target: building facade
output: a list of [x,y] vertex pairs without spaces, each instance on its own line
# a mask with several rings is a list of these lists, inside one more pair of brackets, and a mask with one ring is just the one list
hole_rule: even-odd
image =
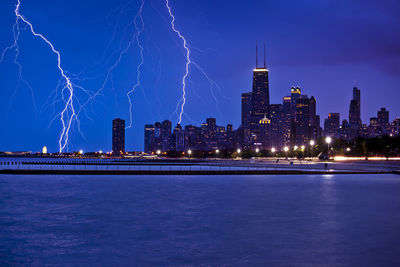
[[113,120],[112,127],[112,153],[115,155],[120,155],[124,153],[125,151],[125,120],[124,120],[117,118]]

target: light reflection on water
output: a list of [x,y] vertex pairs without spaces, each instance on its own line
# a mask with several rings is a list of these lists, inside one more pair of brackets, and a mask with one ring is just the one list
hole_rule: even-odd
[[276,176],[65,176],[14,176],[0,175],[0,265],[140,265],[185,265],[284,266],[291,265],[302,266],[317,265],[336,266],[340,265],[353,266],[400,265],[400,176],[390,175],[321,175],[299,176],[292,175]]

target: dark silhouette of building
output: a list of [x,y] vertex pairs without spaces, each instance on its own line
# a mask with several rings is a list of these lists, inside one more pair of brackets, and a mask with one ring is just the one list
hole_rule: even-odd
[[167,120],[164,120],[161,125],[161,151],[170,151],[171,149],[171,141],[172,129],[172,125],[171,121]]
[[291,103],[291,96],[287,96],[283,97],[283,118],[282,125],[283,131],[282,140],[283,146],[290,146],[292,142],[292,122]]
[[361,118],[361,102],[360,91],[357,87],[353,87],[353,98],[350,103],[349,116],[349,138],[352,139],[359,136],[361,132],[360,133],[362,123]]
[[338,113],[329,113],[327,119],[325,119],[324,128],[324,134],[325,136],[334,137],[339,137],[340,135],[340,114]]
[[146,124],[145,126],[144,141],[144,150],[147,154],[148,153],[154,150],[153,145],[154,147],[155,129],[154,125],[150,124]]
[[307,95],[302,95],[297,98],[296,102],[296,106],[295,129],[294,128],[295,135],[295,145],[299,146],[304,145],[308,145],[311,140],[315,140],[316,136],[316,101],[314,97],[308,98]]
[[270,129],[270,142],[271,148],[274,148],[279,150],[283,148],[284,147],[283,142],[284,129],[283,124],[284,118],[283,105],[281,104],[271,104],[270,107],[270,118],[271,122]]
[[251,120],[252,100],[252,93],[250,92],[248,93],[243,93],[241,97],[241,126],[243,137],[242,143],[247,147],[250,143],[250,128]]
[[117,118],[113,120],[112,139],[112,153],[115,155],[119,155],[124,153],[125,151],[125,120],[124,120]]
[[377,114],[378,116],[378,122],[381,127],[387,128],[389,125],[389,111],[385,109],[387,108],[382,107],[378,112]]

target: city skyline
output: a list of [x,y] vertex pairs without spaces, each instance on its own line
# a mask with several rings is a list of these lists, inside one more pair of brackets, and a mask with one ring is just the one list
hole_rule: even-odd
[[[317,101],[317,112],[321,117],[321,126],[328,113],[340,112],[342,118],[347,114],[355,80],[362,91],[361,100],[362,104],[361,117],[363,122],[368,122],[382,106],[390,110],[390,122],[400,113],[396,98],[400,82],[398,56],[392,48],[398,45],[398,23],[392,23],[397,17],[398,4],[388,2],[381,5],[339,2],[337,9],[328,8],[333,4],[328,0],[317,5],[308,3],[285,5],[255,1],[239,8],[236,4],[227,7],[222,1],[209,6],[189,2],[181,3],[171,1],[176,17],[176,23],[188,39],[193,51],[193,58],[221,88],[213,91],[218,102],[218,110],[207,80],[192,65],[186,112],[194,121],[184,117],[183,124],[196,124],[208,117],[214,117],[224,125],[232,123],[235,129],[240,125],[240,94],[251,89],[249,74],[254,65],[254,43],[258,38],[260,45],[266,41],[267,66],[270,72],[270,103],[281,103],[281,98],[291,86],[298,86],[309,95],[314,95]],[[0,66],[1,103],[2,113],[1,124],[6,126],[0,135],[0,150],[25,150],[40,151],[45,144],[51,152],[56,151],[60,128],[57,121],[52,122],[52,108],[45,105],[47,98],[56,85],[59,78],[54,69],[54,57],[48,54],[47,48],[23,30],[21,34],[21,56],[24,77],[32,86],[38,110],[35,115],[29,89],[23,85],[14,96],[17,70],[12,62],[14,54],[7,54]],[[163,1],[145,4],[144,17],[147,29],[142,41],[146,43],[143,87],[138,89],[133,99],[134,126],[126,132],[126,150],[143,150],[143,127],[146,123],[170,117],[180,97],[180,80],[184,70],[184,59],[181,46],[166,22],[168,18]],[[86,11],[93,6],[90,2],[80,3],[73,1],[62,9],[73,16],[54,17],[55,10],[59,10],[60,4],[48,5],[47,0],[34,3],[22,2],[21,12],[34,23],[37,30],[49,36],[64,57],[66,68],[71,74],[78,73],[87,65],[100,60],[121,11],[120,28],[127,26],[137,9],[136,2],[124,10],[119,9],[106,20],[98,21],[124,2],[96,1],[95,11],[85,17]],[[134,85],[138,50],[134,47],[114,75],[115,89],[108,86],[104,94],[89,107],[86,115],[81,117],[81,134],[78,128],[73,129],[69,151],[82,149],[86,151],[107,150],[111,147],[111,135],[109,121],[117,117],[128,119],[128,105],[125,93]],[[1,47],[7,47],[12,39],[13,11],[15,7],[15,1],[2,2]],[[229,15],[239,15],[247,11],[256,11],[255,16],[245,15],[240,25]],[[118,35],[105,57],[117,50],[119,42],[127,39]],[[98,70],[92,69],[88,76],[95,76],[102,73],[106,65],[102,64]],[[84,84],[91,90],[98,87],[99,79]],[[305,30],[317,21],[322,23],[311,31]],[[228,19],[216,16],[223,10]],[[171,118],[174,126],[177,118],[174,114]],[[281,32],[287,33],[287,37],[281,38]],[[344,13],[339,10],[358,11]],[[310,15],[303,18],[302,11]],[[36,68],[36,62],[40,62],[40,68]],[[161,78],[156,86],[157,76]]]

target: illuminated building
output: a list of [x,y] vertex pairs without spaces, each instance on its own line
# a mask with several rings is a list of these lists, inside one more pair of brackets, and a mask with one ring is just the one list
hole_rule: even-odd
[[144,140],[144,150],[146,153],[150,153],[155,150],[154,149],[153,146],[154,142],[155,128],[153,124],[147,124],[145,125]]
[[173,151],[177,151],[181,152],[186,150],[185,143],[185,130],[183,129],[182,128],[180,124],[177,124],[174,129],[172,134],[171,143],[171,150]]
[[291,123],[292,119],[291,110],[291,96],[285,96],[283,99],[283,105],[282,107],[283,111],[282,132],[283,130],[282,138],[283,146],[289,146],[291,145],[292,135],[292,130]]
[[256,67],[253,71],[253,80],[251,96],[251,108],[250,131],[250,140],[249,147],[253,148],[260,145],[260,141],[266,139],[262,135],[259,122],[265,117],[263,116],[269,117],[270,112],[269,83],[268,70],[266,67],[265,48],[264,44],[264,63],[263,67],[258,67],[258,47],[256,47]]
[[164,120],[161,125],[161,150],[165,152],[166,151],[170,151],[171,149],[171,137],[172,125],[171,121],[167,120]]
[[112,153],[115,155],[119,155],[125,152],[125,120],[124,120],[117,118],[113,120],[112,137]]
[[254,146],[257,150],[257,148],[261,150],[267,150],[271,148],[271,120],[266,117],[266,115],[265,114],[263,118],[259,120],[258,125],[258,129],[257,143],[254,143]]
[[309,98],[305,95],[302,95],[297,98],[296,103],[296,108],[295,127],[294,134],[295,132],[294,144],[298,146],[308,144],[311,140],[315,140],[316,136],[316,101],[314,97]]
[[284,147],[283,143],[284,135],[284,129],[283,125],[284,118],[283,105],[281,104],[271,104],[270,107],[270,118],[271,122],[270,131],[270,139],[271,147],[273,147],[279,150]]
[[395,118],[397,119],[394,119],[391,125],[391,132],[392,136],[400,135],[400,118]]

